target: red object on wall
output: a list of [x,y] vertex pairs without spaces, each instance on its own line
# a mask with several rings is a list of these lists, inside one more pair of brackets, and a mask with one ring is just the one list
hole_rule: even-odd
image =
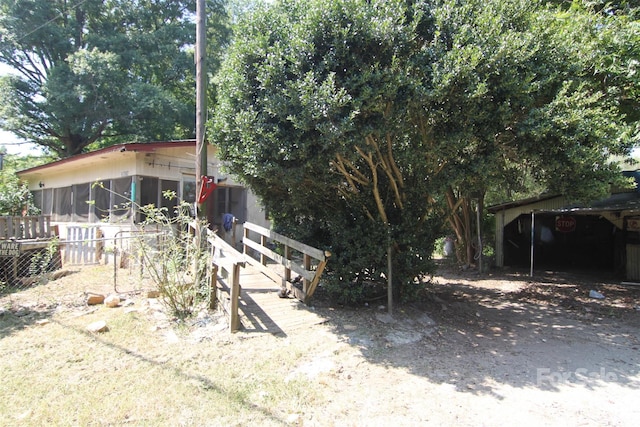
[[214,177],[204,176],[204,174],[201,178],[201,185],[198,198],[198,203],[200,204],[204,203],[210,194],[215,190],[217,186],[214,182]]
[[556,217],[555,226],[556,230],[563,233],[567,233],[575,231],[576,227],[576,221],[575,217],[569,216],[560,216]]

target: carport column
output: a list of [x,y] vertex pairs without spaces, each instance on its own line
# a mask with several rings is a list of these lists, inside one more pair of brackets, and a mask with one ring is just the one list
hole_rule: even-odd
[[534,253],[535,231],[535,214],[533,210],[532,209],[531,216],[531,238],[530,259],[530,277],[533,277],[534,265]]

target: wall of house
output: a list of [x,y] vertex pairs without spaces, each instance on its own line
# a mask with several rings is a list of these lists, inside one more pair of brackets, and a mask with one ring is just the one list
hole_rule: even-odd
[[[150,152],[119,150],[109,151],[71,161],[64,161],[54,167],[37,170],[24,177],[32,191],[46,190],[51,196],[53,189],[69,188],[64,199],[71,199],[71,187],[78,191],[82,188],[87,195],[92,194],[92,200],[98,190],[91,185],[98,181],[133,179],[133,185],[127,184],[127,189],[118,189],[127,197],[133,196],[137,204],[153,203],[163,205],[163,200],[158,200],[161,196],[146,194],[150,191],[159,192],[165,188],[178,189],[178,196],[195,200],[195,155],[193,149],[187,149],[183,146],[175,148],[164,148]],[[234,200],[238,199],[241,203],[235,203],[234,213],[243,221],[249,221],[268,228],[269,224],[262,207],[254,194],[246,190],[231,176],[226,175],[222,169],[215,150],[210,148],[208,152],[207,175],[214,177],[215,182],[222,181],[219,185],[228,188],[233,188]],[[85,227],[91,223],[100,222],[101,218],[97,214],[98,209],[97,204],[91,208],[85,207],[88,212],[83,221],[73,212],[65,216],[65,221],[53,221],[53,225],[58,225],[61,237],[66,238],[66,227]],[[103,222],[99,223],[106,238],[114,237],[120,230],[134,228],[131,217],[125,216],[110,224]],[[241,226],[237,230],[238,239],[242,236]],[[189,194],[185,194],[185,189],[190,185]]]

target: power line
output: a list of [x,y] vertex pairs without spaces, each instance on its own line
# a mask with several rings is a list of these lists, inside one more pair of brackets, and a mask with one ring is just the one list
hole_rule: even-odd
[[[25,38],[39,30],[43,28],[60,17],[63,17],[62,12],[60,12],[59,16],[52,18],[36,28],[22,36],[18,38],[18,42],[19,41]],[[88,1],[89,0],[83,0],[78,3],[69,9],[64,11],[64,12],[68,12],[70,10],[74,10]]]

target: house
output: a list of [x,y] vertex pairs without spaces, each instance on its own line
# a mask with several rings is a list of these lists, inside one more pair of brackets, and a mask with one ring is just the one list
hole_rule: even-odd
[[[52,225],[58,225],[61,238],[65,238],[68,227],[98,224],[104,237],[112,237],[119,231],[133,228],[144,219],[138,207],[153,204],[158,207],[165,207],[172,213],[179,200],[193,204],[197,196],[195,169],[196,155],[196,140],[119,144],[17,172],[18,176],[27,183],[34,196],[35,203],[44,215],[50,215]],[[231,214],[240,229],[234,231],[234,238],[237,242],[242,235],[241,224],[247,221],[268,227],[268,222],[264,210],[253,193],[235,181],[223,171],[214,146],[208,146],[207,174],[217,186],[203,204],[211,229],[224,230],[223,223],[226,214]],[[162,195],[169,190],[177,194],[177,199],[170,200]]]
[[[564,196],[558,195],[543,196],[491,206],[487,209],[496,218],[495,243],[496,266],[530,267],[532,275],[535,269],[584,270],[609,272],[629,281],[640,281],[640,186],[636,185],[636,190],[616,193],[604,199],[587,204],[571,204]],[[624,174],[635,179],[637,184],[640,180],[640,171],[631,171]]]

